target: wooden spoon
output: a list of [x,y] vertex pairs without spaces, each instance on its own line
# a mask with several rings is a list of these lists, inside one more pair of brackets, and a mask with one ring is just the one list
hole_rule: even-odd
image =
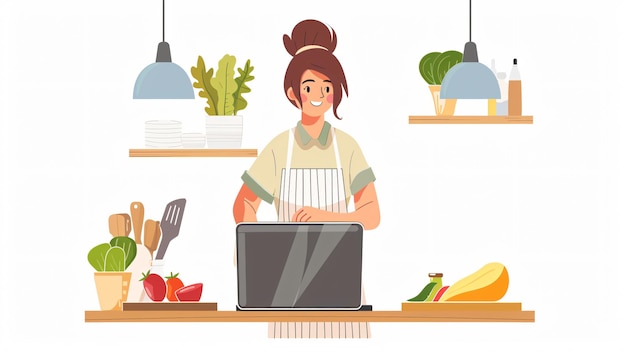
[[149,251],[152,256],[154,256],[154,252],[158,247],[161,236],[160,222],[149,219],[145,221],[144,244]]
[[132,218],[132,225],[134,233],[134,236],[136,244],[141,244],[142,242],[141,237],[144,218],[144,205],[140,202],[132,202],[130,206],[130,210]]

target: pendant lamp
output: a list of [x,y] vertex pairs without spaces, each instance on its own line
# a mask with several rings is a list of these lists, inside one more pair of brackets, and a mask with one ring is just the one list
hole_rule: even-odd
[[191,82],[186,72],[178,65],[172,62],[169,44],[165,40],[165,0],[163,0],[163,39],[158,45],[156,62],[150,64],[141,71],[135,82],[133,94],[133,99],[194,99],[194,93]]
[[500,99],[500,91],[497,79],[491,69],[478,61],[476,44],[471,40],[471,0],[469,0],[470,13],[469,28],[469,41],[465,44],[462,62],[457,63],[447,72],[442,81],[440,91],[440,97],[443,99]]

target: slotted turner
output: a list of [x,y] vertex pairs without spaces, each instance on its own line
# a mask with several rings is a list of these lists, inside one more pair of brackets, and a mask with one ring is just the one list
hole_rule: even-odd
[[161,230],[161,241],[155,259],[159,260],[163,258],[171,240],[178,236],[186,203],[186,199],[182,198],[170,202],[166,207],[160,224]]

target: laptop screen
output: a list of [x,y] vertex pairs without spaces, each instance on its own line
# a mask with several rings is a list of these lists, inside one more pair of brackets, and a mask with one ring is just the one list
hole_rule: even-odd
[[237,226],[237,255],[238,307],[242,309],[358,309],[361,305],[362,241],[363,227],[357,223],[334,222],[326,223],[264,223],[242,223]]

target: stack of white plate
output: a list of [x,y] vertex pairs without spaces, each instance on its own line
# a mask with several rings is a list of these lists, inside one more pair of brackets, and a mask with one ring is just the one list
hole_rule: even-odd
[[206,142],[206,138],[205,134],[201,133],[183,133],[182,136],[182,144],[183,148],[204,148]]
[[145,148],[182,148],[182,122],[171,120],[153,120],[145,122]]

